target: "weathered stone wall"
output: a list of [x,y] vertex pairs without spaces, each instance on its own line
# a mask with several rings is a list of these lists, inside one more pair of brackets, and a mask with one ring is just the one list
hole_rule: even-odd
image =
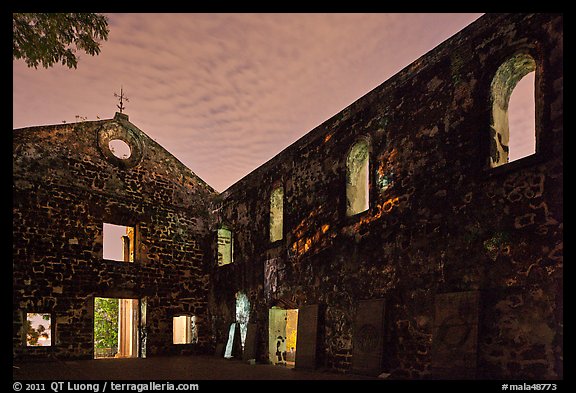
[[[26,128],[13,130],[13,348],[15,357],[93,358],[93,297],[145,298],[147,304],[146,326],[147,355],[171,353],[185,349],[191,350],[192,345],[172,346],[172,317],[182,312],[199,316],[199,344],[193,348],[211,348],[210,328],[207,322],[207,295],[209,278],[205,263],[212,258],[208,228],[210,219],[208,206],[216,193],[181,163],[128,121],[127,116],[118,114],[111,120]],[[135,261],[131,263],[103,259],[103,222],[136,227]],[[24,312],[52,313],[53,347],[26,347],[20,334]],[[105,147],[107,140],[123,137],[132,147],[131,156],[126,160],[115,159]]]
[[[352,368],[353,326],[359,300],[386,298],[386,326],[382,371],[390,373],[392,378],[435,378],[431,368],[434,333],[434,295],[453,292],[481,292],[474,375],[479,378],[562,378],[562,350],[563,150],[563,96],[563,20],[561,15],[488,14],[422,57],[318,127],[224,192],[219,218],[234,231],[234,263],[220,267],[211,264],[210,314],[216,341],[225,342],[228,324],[234,320],[234,295],[238,290],[247,293],[253,309],[249,321],[257,323],[259,360],[268,361],[268,309],[275,304],[294,309],[306,304],[322,304],[318,366],[347,373]],[[536,61],[536,116],[537,154],[490,170],[490,83],[499,65],[518,52],[528,52]],[[366,213],[346,217],[346,159],[349,149],[361,137],[368,138],[370,146],[370,208]],[[284,239],[269,243],[269,195],[277,182],[284,186]],[[275,265],[275,287],[265,283],[265,266]]]

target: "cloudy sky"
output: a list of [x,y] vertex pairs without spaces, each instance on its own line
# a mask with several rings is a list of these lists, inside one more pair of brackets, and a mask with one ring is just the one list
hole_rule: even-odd
[[119,93],[122,86],[129,99],[125,106],[131,122],[159,143],[217,191],[222,191],[296,140],[392,76],[406,66],[478,18],[481,14],[436,13],[432,14],[339,13],[285,14],[147,14],[108,14],[110,31],[108,41],[103,42],[101,55],[93,57],[82,53],[76,70],[57,65],[50,69],[28,68],[23,61],[13,61],[13,128],[78,121],[77,116],[89,120],[112,118],[117,110],[114,93]]

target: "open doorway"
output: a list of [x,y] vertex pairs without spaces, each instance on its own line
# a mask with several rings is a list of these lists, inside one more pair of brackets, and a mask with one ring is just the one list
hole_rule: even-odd
[[138,299],[127,299],[94,297],[94,358],[98,359],[107,358],[131,358],[139,356],[139,326],[141,322],[140,313],[140,303]]
[[288,367],[294,367],[296,357],[297,341],[298,309],[282,309],[278,307],[274,307],[269,310],[269,362],[276,365],[284,365]]

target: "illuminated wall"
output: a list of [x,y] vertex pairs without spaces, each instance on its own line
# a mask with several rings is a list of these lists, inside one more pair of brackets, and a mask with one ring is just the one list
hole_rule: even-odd
[[277,187],[272,190],[270,198],[270,241],[272,242],[283,239],[283,209],[284,211],[283,202],[284,196],[283,187]]
[[[528,127],[525,129],[513,129],[514,133],[511,133],[509,107],[512,95],[518,83],[527,75],[536,71],[536,62],[530,54],[526,53],[520,53],[513,56],[508,59],[500,65],[493,78],[490,88],[492,108],[492,138],[490,162],[490,167],[495,167],[503,165],[513,161],[509,158],[523,158],[514,151],[515,145],[511,143],[519,134],[525,138],[530,140],[531,144],[534,148],[529,149],[530,154],[535,154],[535,129]],[[535,111],[533,110],[527,113],[535,117]]]
[[249,320],[250,316],[250,303],[248,298],[245,293],[238,292],[236,295],[236,321],[239,325],[240,330],[241,344],[242,348],[244,348]]
[[229,264],[233,262],[233,234],[229,229],[225,228],[219,228],[217,232],[217,262],[218,266],[221,266]]
[[[188,351],[212,351],[210,330],[201,328],[197,343],[173,345],[172,317],[185,314],[204,316],[207,308],[208,275],[207,262],[216,263],[209,204],[217,194],[168,152],[131,123],[126,115],[116,114],[112,119],[14,129],[12,137],[13,287],[13,358],[39,358],[92,359],[94,355],[94,297],[139,299],[139,305],[147,304],[148,312],[140,317],[147,319],[146,334],[139,337],[141,342],[125,350],[132,357],[136,347],[150,356]],[[27,312],[50,315],[52,346],[27,347],[23,335]],[[130,155],[115,155],[109,142],[122,139],[130,146]]]
[[[211,282],[217,335],[224,337],[237,290],[247,294],[251,302],[251,322],[258,326],[258,353],[262,362],[273,359],[276,342],[269,339],[271,308],[300,309],[307,305],[319,305],[318,320],[308,321],[305,330],[318,326],[315,364],[341,373],[354,370],[353,348],[358,349],[356,363],[369,358],[372,343],[386,343],[375,352],[382,363],[372,368],[389,374],[392,379],[432,378],[450,367],[455,377],[548,379],[562,377],[563,175],[563,50],[562,15],[545,14],[488,14],[417,60],[326,121],[222,193],[219,218],[234,225],[235,263],[216,271]],[[505,150],[513,151],[513,130],[505,131],[513,90],[534,71],[534,98],[526,113],[534,118],[527,134],[533,141],[532,153],[522,157],[506,157]],[[269,201],[272,189],[283,184],[283,238],[270,243]],[[384,299],[383,322],[355,320],[360,302]],[[475,340],[463,340],[458,353],[446,348],[456,328],[449,321],[464,321]],[[437,299],[465,299],[478,293],[481,298],[476,309],[457,305],[437,310]],[[478,361],[463,364],[459,353]],[[447,361],[451,356],[461,363]]]
[[361,140],[355,143],[352,147],[348,155],[346,162],[346,215],[351,216],[366,211],[369,207],[369,147],[366,141]]

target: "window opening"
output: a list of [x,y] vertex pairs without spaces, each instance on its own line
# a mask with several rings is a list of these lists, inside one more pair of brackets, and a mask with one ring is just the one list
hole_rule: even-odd
[[26,346],[32,347],[37,346],[52,346],[52,334],[51,313],[26,313],[26,320],[24,326],[26,337]]
[[535,76],[536,64],[534,59],[529,54],[518,54],[505,62],[499,67],[491,83],[491,139],[489,163],[492,168],[500,166],[535,153],[536,149],[535,113]]
[[128,262],[134,262],[134,257],[135,242],[134,239],[134,227],[124,226],[106,223],[103,223],[103,258],[109,260]]
[[355,143],[349,152],[346,163],[346,212],[347,216],[352,216],[367,210],[369,207],[369,154],[368,143],[362,140]]
[[283,239],[283,206],[284,192],[283,187],[277,187],[272,190],[270,201],[270,241],[273,242]]
[[217,260],[218,266],[221,266],[229,264],[233,262],[233,240],[232,233],[229,229],[225,228],[219,228],[217,234],[217,246],[218,258]]

